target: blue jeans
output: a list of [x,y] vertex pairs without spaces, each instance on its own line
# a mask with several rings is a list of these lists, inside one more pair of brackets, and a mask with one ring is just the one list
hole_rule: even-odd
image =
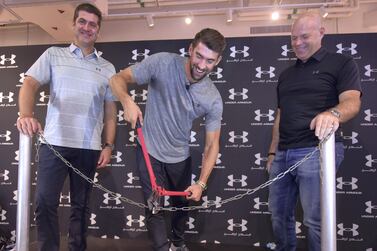
[[[42,144],[39,153],[40,158],[37,175],[36,200],[36,209],[35,213],[36,217],[38,238],[38,251],[59,251],[60,235],[58,220],[58,211],[60,195],[67,175],[70,177],[70,189],[71,211],[69,223],[69,229],[68,246],[70,251],[82,251],[86,250],[87,225],[89,218],[89,197],[93,186],[77,174],[70,168],[66,166],[62,160],[58,159],[50,149],[46,145]],[[94,150],[81,149],[53,146],[57,151],[75,167],[87,176],[93,179],[95,172],[100,151]]]
[[[275,240],[277,246],[275,250],[293,251],[296,250],[296,232],[295,209],[299,195],[303,211],[303,223],[308,229],[308,239],[309,251],[321,251],[321,245],[320,235],[321,227],[320,189],[320,153],[318,150],[313,156],[283,178],[271,184],[269,188],[269,209],[271,214],[273,233]],[[270,179],[275,178],[279,173],[283,172],[300,160],[307,154],[313,151],[316,147],[292,149],[281,151],[277,151],[270,172]],[[344,157],[343,143],[336,143],[335,150],[336,166],[337,170]]]
[[[145,213],[147,220],[147,227],[150,240],[151,239],[154,251],[168,251],[171,243],[172,243],[176,246],[182,246],[184,243],[184,232],[187,220],[188,220],[188,211],[174,211],[169,215],[165,215],[164,211],[160,211],[156,214],[152,214],[150,210],[146,208]],[[156,179],[157,185],[163,187],[167,190],[178,191],[184,191],[191,183],[192,168],[191,165],[191,156],[182,162],[174,163],[165,163],[158,160],[149,155]],[[139,173],[142,190],[145,202],[146,202],[151,195],[152,191],[150,179],[140,145],[137,146],[136,153],[137,165]],[[189,204],[186,198],[179,196],[170,196],[171,206],[176,207],[187,207]],[[166,216],[170,216],[170,218],[166,220]]]

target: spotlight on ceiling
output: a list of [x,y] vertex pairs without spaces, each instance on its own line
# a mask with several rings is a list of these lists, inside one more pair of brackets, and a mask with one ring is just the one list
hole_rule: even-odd
[[186,17],[185,18],[185,22],[188,26],[189,25],[192,23],[192,18],[193,20],[192,16],[188,16]]
[[153,27],[154,26],[154,22],[153,17],[152,15],[147,15],[146,17],[147,23],[149,27]]
[[228,9],[226,13],[226,22],[229,23],[233,21],[233,10],[232,9]]

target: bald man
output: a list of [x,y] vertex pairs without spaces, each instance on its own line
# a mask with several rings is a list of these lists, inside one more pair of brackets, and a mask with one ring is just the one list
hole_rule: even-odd
[[[272,141],[269,150],[267,166],[271,179],[275,178],[278,174],[285,171],[307,154],[313,151],[320,141],[332,131],[336,131],[336,168],[338,168],[344,157],[343,145],[341,141],[341,124],[351,119],[358,113],[361,103],[361,89],[358,69],[353,59],[344,55],[329,52],[322,47],[321,42],[325,32],[320,15],[313,13],[304,13],[294,22],[291,32],[291,44],[297,58],[296,63],[281,73],[277,86],[278,102],[277,115],[273,126]],[[272,215],[272,222],[274,238],[277,246],[276,250],[296,250],[295,215],[295,208],[299,197],[304,214],[304,224],[308,229],[308,247],[310,251],[321,250],[320,229],[321,225],[320,202],[320,160],[319,152],[317,152],[295,170],[289,173],[282,179],[272,184],[269,191],[269,209]]]

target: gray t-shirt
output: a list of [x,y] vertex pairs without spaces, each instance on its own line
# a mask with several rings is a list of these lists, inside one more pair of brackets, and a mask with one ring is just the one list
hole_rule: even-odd
[[199,82],[190,85],[189,89],[185,89],[189,82],[185,72],[185,64],[187,59],[176,54],[163,52],[152,55],[141,62],[132,66],[131,67],[134,79],[139,85],[148,84],[148,97],[144,119],[143,132],[148,150],[149,154],[160,161],[167,163],[176,163],[184,160],[189,157],[189,144],[192,125],[193,120],[204,115],[206,132],[220,130],[222,117],[223,105],[221,97],[217,89],[211,80],[207,76]]

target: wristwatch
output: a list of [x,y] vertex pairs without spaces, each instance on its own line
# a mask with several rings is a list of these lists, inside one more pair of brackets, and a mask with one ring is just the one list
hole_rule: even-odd
[[102,149],[103,147],[103,149],[107,147],[111,149],[112,150],[114,150],[114,144],[106,143],[104,143]]
[[334,108],[335,109],[331,109],[330,112],[330,113],[339,119],[340,119],[341,113],[338,111],[340,110],[338,110]]

